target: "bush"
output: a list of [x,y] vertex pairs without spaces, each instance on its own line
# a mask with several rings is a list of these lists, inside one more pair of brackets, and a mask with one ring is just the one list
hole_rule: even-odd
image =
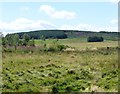
[[60,45],[56,44],[58,45],[51,45],[48,49],[48,51],[63,51],[61,50],[66,49],[66,46],[64,45]]
[[72,86],[67,86],[66,88],[66,92],[71,92],[72,90]]
[[13,52],[16,51],[12,48],[3,48],[3,52]]
[[66,46],[64,45],[57,45],[58,52],[59,51],[63,51],[61,50],[66,49]]
[[59,44],[58,45],[58,41],[60,40],[57,39],[53,40],[53,42],[49,45],[48,50],[49,51],[61,51],[67,48],[67,46]]
[[58,92],[58,87],[57,86],[53,86],[52,89],[53,94],[59,93]]
[[100,42],[104,41],[104,38],[103,37],[91,36],[93,37],[88,37],[87,41],[90,42]]
[[30,46],[35,46],[35,43],[33,39],[29,41],[28,44]]

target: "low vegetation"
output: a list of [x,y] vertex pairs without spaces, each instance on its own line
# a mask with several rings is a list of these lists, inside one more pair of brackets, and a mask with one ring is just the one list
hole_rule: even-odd
[[96,51],[86,50],[88,51],[70,51],[60,52],[62,51],[56,52],[40,52],[42,51],[30,53],[30,51],[26,52],[3,52],[3,73],[2,71],[3,83],[2,88],[3,92],[93,92],[112,92],[117,92],[118,88],[118,71],[117,66],[118,68],[117,48],[111,48],[107,49],[99,49]]
[[119,48],[117,44],[117,41],[106,41],[98,43],[99,42],[84,42],[80,39],[47,39],[43,36],[41,36],[41,40],[35,40],[30,38],[29,35],[25,34],[21,37],[23,38],[21,40],[17,34],[15,34],[15,35],[3,37],[2,42],[3,48],[2,53],[3,51],[2,58],[2,77],[3,83],[4,84],[0,83],[0,89],[1,87],[3,92],[51,92],[56,93],[61,92],[65,92],[69,93],[74,92],[117,92],[118,90],[118,50]]

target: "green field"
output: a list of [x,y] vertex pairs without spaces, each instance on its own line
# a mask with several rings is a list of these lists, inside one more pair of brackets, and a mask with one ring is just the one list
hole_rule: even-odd
[[[112,41],[106,40],[103,42],[87,42],[87,40],[85,39],[76,38],[72,38],[70,39],[60,39],[58,40],[58,44],[60,44],[67,45],[71,47],[75,47],[75,49],[84,50],[82,49],[90,48],[94,48],[109,47],[118,47],[118,41]],[[45,43],[50,44],[55,40],[57,39],[46,39]],[[42,40],[35,40],[35,44],[37,45],[41,45],[40,44]]]
[[[88,42],[84,39],[75,38],[71,39],[60,39],[58,40],[58,44],[67,45],[71,49],[62,51],[47,52],[39,51],[23,53],[25,52],[14,52],[16,51],[10,52],[12,51],[3,52],[2,59],[3,65],[3,71],[2,75],[3,79],[3,84],[2,88],[3,92],[93,92],[91,91],[98,92],[117,92],[118,90],[118,42],[116,41],[93,42]],[[48,46],[53,43],[54,39],[47,39],[45,42]],[[35,42],[36,46],[40,46],[40,45],[42,41],[40,40],[35,40]]]

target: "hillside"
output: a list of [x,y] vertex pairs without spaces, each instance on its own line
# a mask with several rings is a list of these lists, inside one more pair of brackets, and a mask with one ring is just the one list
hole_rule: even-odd
[[35,31],[23,32],[17,33],[21,39],[24,33],[25,35],[25,33],[29,35],[31,37],[29,38],[39,39],[43,36],[46,38],[56,38],[60,39],[69,38],[80,38],[85,39],[89,37],[90,36],[101,36],[106,40],[118,40],[118,32],[111,32],[103,31],[97,32],[89,31],[85,31],[71,30],[37,30]]

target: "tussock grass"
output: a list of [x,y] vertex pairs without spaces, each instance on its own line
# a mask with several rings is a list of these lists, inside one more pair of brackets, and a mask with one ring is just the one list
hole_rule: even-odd
[[71,91],[78,92],[90,92],[95,91],[99,92],[108,91],[114,92],[118,91],[118,87],[117,89],[118,83],[118,55],[117,48],[113,48],[115,47],[109,49],[105,48],[100,48],[96,50],[89,50],[89,49],[82,51],[79,50],[75,51],[71,51],[43,52],[23,53],[16,52],[10,53],[12,52],[3,52],[3,70],[2,74],[3,78],[3,89],[2,87],[3,92],[8,92],[6,91],[13,92],[44,92],[73,92]]

